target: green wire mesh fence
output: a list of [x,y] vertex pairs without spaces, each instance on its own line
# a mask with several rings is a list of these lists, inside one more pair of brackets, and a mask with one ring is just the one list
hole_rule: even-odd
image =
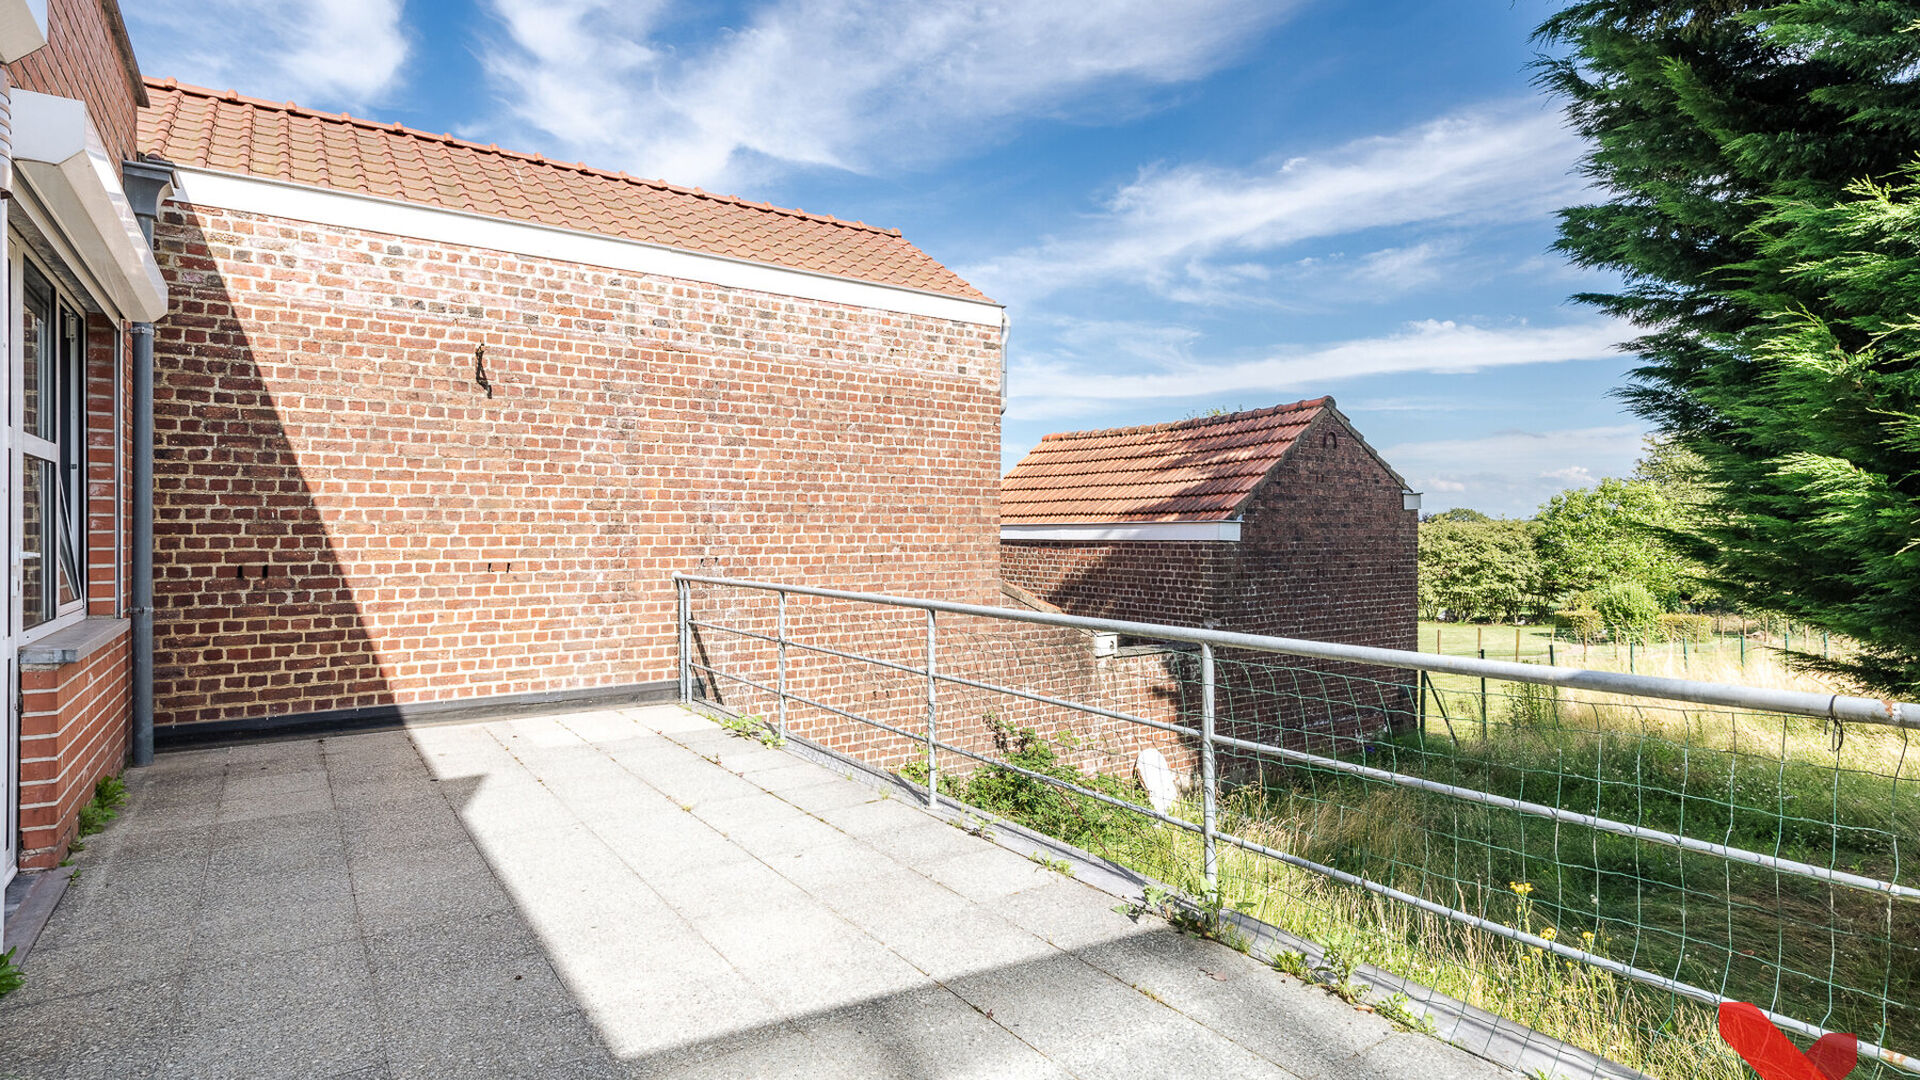
[[[1640,1073],[1705,1080],[1747,1075],[1714,1031],[1719,1000],[1753,1001],[1798,1036],[1850,1031],[1864,1042],[1861,1077],[1900,1076],[1920,1050],[1920,875],[1911,858],[1920,834],[1920,756],[1911,753],[1920,707],[1692,683],[1328,646],[1307,657],[1236,635],[1071,619],[1019,605],[974,606],[682,577],[683,693],[904,777],[939,798],[1037,830],[1168,885],[1189,897],[1188,924],[1235,944],[1237,912],[1311,945],[1275,956],[1275,965],[1356,999],[1370,996],[1357,972],[1390,972],[1371,997],[1376,1008],[1474,1047],[1458,1004],[1506,1018],[1505,1039],[1537,1040],[1562,1075]],[[1157,751],[1183,783],[1173,804],[1155,807],[1137,775],[1142,751]]]

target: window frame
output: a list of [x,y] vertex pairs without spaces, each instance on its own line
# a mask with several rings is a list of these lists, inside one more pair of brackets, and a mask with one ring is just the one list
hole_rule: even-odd
[[[90,530],[88,419],[88,343],[87,308],[16,232],[8,236],[10,282],[8,300],[11,340],[9,361],[13,403],[7,421],[11,433],[10,474],[14,481],[8,514],[14,533],[11,539],[16,557],[25,558],[23,497],[27,470],[48,463],[56,482],[40,496],[51,513],[43,515],[39,547],[47,601],[40,610],[28,611],[24,589],[15,588],[19,606],[19,640],[24,643],[85,619],[90,605],[88,541]],[[42,313],[54,350],[52,369],[37,390],[37,420],[54,409],[53,439],[25,427],[25,378],[29,359],[25,354],[26,274],[29,269],[48,285],[48,310]],[[73,599],[60,602],[60,582],[64,576],[72,584]]]

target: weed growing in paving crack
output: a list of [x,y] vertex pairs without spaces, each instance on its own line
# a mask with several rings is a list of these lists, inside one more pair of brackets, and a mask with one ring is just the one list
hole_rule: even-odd
[[1430,1035],[1437,1035],[1437,1025],[1431,1016],[1415,1012],[1411,1006],[1411,1002],[1405,994],[1395,993],[1375,1003],[1376,1010],[1392,1022],[1406,1029]]
[[1160,917],[1182,932],[1219,943],[1243,953],[1250,951],[1250,942],[1228,915],[1224,897],[1219,889],[1204,892],[1198,902],[1186,902],[1165,888],[1149,885],[1143,888],[1142,900],[1134,903],[1114,906],[1113,910],[1134,919],[1144,914]]
[[[127,797],[125,783],[117,776],[102,776],[96,784],[94,797],[79,809],[77,837],[85,837],[100,832],[109,823],[116,818]],[[84,850],[84,846],[76,842],[71,850]]]
[[777,749],[785,746],[786,740],[760,717],[749,715],[725,718],[718,721],[723,728],[738,737],[755,740],[767,747]]
[[1038,865],[1068,877],[1074,877],[1074,868],[1068,860],[1056,860],[1046,857],[1043,853],[1036,851],[1029,854],[1029,859]]
[[16,949],[9,948],[4,953],[0,953],[0,999],[23,986],[23,974],[13,961]]

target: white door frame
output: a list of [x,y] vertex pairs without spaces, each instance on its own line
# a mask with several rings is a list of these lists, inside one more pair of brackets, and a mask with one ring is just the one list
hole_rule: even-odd
[[[19,769],[21,724],[18,649],[22,621],[21,592],[19,488],[19,456],[14,438],[20,422],[17,384],[22,374],[12,346],[18,339],[18,304],[15,299],[18,283],[7,221],[7,204],[0,201],[0,279],[0,304],[4,304],[4,316],[0,318],[0,356],[5,358],[7,373],[0,383],[0,469],[5,479],[0,517],[4,522],[5,567],[8,578],[8,599],[0,628],[0,655],[3,659],[5,683],[0,686],[5,721],[0,727],[0,768],[5,778],[0,787],[5,806],[0,809],[0,824],[4,824],[4,835],[0,835],[0,889],[17,874],[19,853]],[[0,951],[6,947],[0,935]]]

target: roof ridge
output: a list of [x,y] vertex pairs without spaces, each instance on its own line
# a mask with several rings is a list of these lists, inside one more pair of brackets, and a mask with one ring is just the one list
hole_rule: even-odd
[[1135,426],[1053,433],[1042,436],[1042,441],[1096,438],[1132,434],[1150,434],[1230,423],[1289,412],[1306,411],[1334,405],[1334,398],[1324,395],[1317,398],[1232,413],[1190,418],[1185,420]]
[[579,162],[569,163],[547,158],[540,154],[503,149],[496,144],[483,144],[440,133],[411,128],[397,122],[382,123],[344,113],[331,113],[298,105],[293,102],[277,102],[240,94],[232,89],[221,91],[186,83],[170,77],[164,79],[146,76],[143,82],[148,88],[207,98],[302,117],[342,123],[368,130],[402,135],[508,159],[630,183],[635,185],[780,216],[810,221],[901,239],[901,230],[750,200],[739,196],[723,194],[597,168]]

